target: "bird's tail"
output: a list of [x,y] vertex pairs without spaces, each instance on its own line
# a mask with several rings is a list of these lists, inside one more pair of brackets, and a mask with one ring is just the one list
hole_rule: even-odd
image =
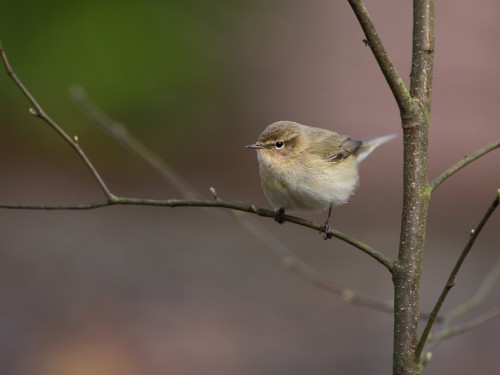
[[358,164],[366,158],[370,154],[379,146],[393,139],[398,135],[395,134],[389,134],[391,135],[373,137],[362,140],[362,144],[357,151],[356,151],[358,155],[356,160]]

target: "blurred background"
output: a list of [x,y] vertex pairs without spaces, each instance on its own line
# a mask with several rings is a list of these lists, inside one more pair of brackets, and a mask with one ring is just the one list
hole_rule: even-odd
[[[349,204],[335,209],[333,226],[396,258],[402,195],[402,145],[397,107],[369,49],[362,44],[363,34],[347,2],[279,0],[104,1],[2,1],[0,15],[0,38],[15,70],[45,109],[71,135],[78,135],[81,144],[115,195],[162,199],[182,197],[153,170],[94,127],[69,99],[69,90],[78,84],[113,118],[126,124],[129,130],[201,192],[200,198],[211,198],[209,188],[214,186],[221,198],[269,207],[260,189],[255,151],[245,149],[269,123],[282,119],[330,129],[358,138],[399,132],[399,138],[376,151],[361,167],[361,186]],[[216,209],[129,207],[113,207],[84,212],[0,210],[0,373],[5,374],[321,374],[390,373],[392,365],[392,315],[346,304],[280,267],[279,259],[231,217]],[[429,173],[432,178],[465,156],[499,137],[500,4],[491,0],[477,4],[457,1],[437,4],[437,33]],[[103,199],[97,184],[76,155],[50,128],[28,114],[29,104],[3,72],[0,76],[0,201],[24,203],[89,203]],[[472,164],[438,189],[432,197],[421,294],[423,310],[430,310],[463,246],[499,188],[499,155],[497,151]],[[291,224],[280,226],[268,219],[254,217],[303,260],[330,279],[381,300],[392,299],[392,283],[384,267],[339,240],[324,241],[317,233]],[[500,318],[440,345],[426,371],[430,374],[472,373],[480,361],[483,374],[498,374]],[[411,47],[411,3],[383,1],[366,4],[401,76],[408,82]],[[471,297],[498,256],[500,216],[496,213],[478,240],[444,306],[445,312]],[[500,293],[498,285],[476,314],[498,303]],[[305,215],[320,222],[325,214]]]

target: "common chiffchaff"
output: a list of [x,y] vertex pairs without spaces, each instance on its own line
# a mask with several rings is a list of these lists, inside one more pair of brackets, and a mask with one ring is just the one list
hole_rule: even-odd
[[394,138],[394,134],[381,137],[375,137],[361,141],[352,139],[329,130],[302,125],[298,123],[289,121],[279,121],[268,126],[262,133],[255,144],[245,146],[257,150],[262,189],[267,199],[276,211],[275,220],[282,224],[285,220],[285,209],[310,212],[328,209],[328,217],[322,228],[326,239],[331,237],[331,229],[332,208],[347,202],[357,186],[359,181],[358,164],[363,160],[376,148],[382,144]]

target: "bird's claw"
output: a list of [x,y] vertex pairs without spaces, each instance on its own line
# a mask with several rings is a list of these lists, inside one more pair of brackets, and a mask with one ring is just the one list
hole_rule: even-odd
[[279,223],[279,224],[283,224],[285,221],[285,211],[283,208],[279,208],[281,209],[276,210],[275,215],[275,221]]
[[332,232],[333,228],[331,226],[328,222],[325,222],[325,223],[321,225],[319,233],[325,235],[323,236],[324,240],[330,239],[333,237],[333,233]]

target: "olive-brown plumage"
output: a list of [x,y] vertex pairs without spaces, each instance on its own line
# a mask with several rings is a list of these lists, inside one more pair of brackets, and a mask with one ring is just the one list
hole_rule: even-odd
[[331,211],[333,207],[346,203],[355,190],[359,182],[358,169],[358,164],[365,158],[377,147],[395,137],[395,135],[376,137],[362,141],[352,139],[329,130],[302,125],[292,121],[279,121],[268,126],[259,137],[257,142],[246,147],[255,149],[257,153],[262,188],[266,197],[276,211],[276,220],[280,223],[284,222],[284,210],[311,211],[317,211],[329,209],[328,219],[324,225],[325,238],[331,238]]

